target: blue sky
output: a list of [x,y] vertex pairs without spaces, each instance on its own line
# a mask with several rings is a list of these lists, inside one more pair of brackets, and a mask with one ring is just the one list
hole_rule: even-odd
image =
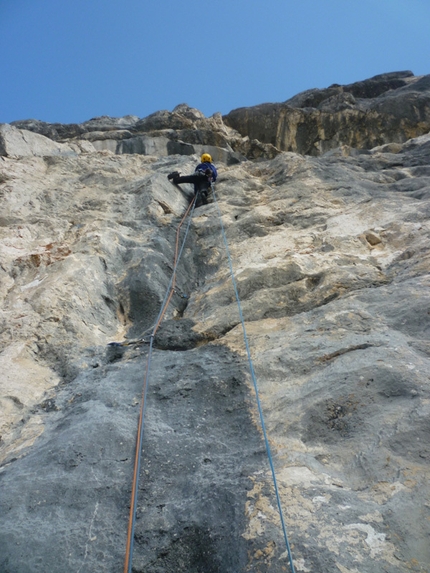
[[214,0],[210,3],[184,0],[0,0],[0,122],[31,118],[62,123],[81,122],[99,115],[120,116],[131,114],[142,117],[161,109],[171,110],[178,104],[184,102],[199,109],[208,116],[217,111],[227,113],[234,108],[262,103],[283,101],[305,89],[355,82],[388,71],[411,70],[417,75],[430,74],[430,0]]

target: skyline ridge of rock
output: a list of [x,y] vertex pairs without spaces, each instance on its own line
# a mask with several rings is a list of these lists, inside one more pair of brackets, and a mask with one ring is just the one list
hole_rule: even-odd
[[144,118],[130,115],[119,118],[103,116],[93,118],[80,124],[60,124],[31,120],[12,121],[11,126],[37,133],[59,142],[72,139],[83,139],[92,142],[97,149],[108,149],[116,153],[134,153],[149,154],[156,152],[163,155],[200,153],[203,145],[211,150],[216,160],[234,163],[244,159],[271,159],[281,151],[291,151],[307,155],[319,155],[343,145],[365,150],[388,143],[400,143],[428,132],[430,128],[430,75],[415,77],[410,70],[376,75],[369,79],[342,86],[336,83],[327,88],[306,90],[281,103],[267,103],[249,107],[235,109],[223,116],[217,112],[207,119],[200,111],[185,104],[178,104],[172,112],[165,110],[155,112]]

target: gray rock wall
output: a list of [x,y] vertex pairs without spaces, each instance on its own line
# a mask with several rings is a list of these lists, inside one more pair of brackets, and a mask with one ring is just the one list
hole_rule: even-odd
[[232,111],[223,118],[225,123],[245,136],[270,144],[281,150],[316,156],[343,145],[348,145],[355,148],[368,149],[390,142],[403,143],[407,140],[427,133],[430,129],[430,76],[416,77],[410,72],[399,72],[390,74],[383,74],[362,82],[344,86],[335,85],[323,90],[309,90],[292,98],[281,104],[265,104],[248,108],[242,108]]
[[33,132],[26,130],[22,130],[8,124],[0,124],[0,156],[32,156],[75,155],[73,148],[65,144],[54,142],[48,138]]
[[[216,194],[231,252],[277,475],[296,571],[428,572],[430,523],[429,492],[430,317],[429,280],[430,188],[430,136],[425,135],[405,142],[391,142],[364,152],[343,145],[318,158],[283,152],[264,162],[220,163]],[[105,124],[130,131],[138,120],[130,118],[122,124],[94,119],[94,141],[83,134],[68,144],[75,154],[66,156],[45,153],[45,135],[30,154],[0,156],[0,297],[1,303],[0,366],[0,572],[31,573],[74,571],[117,572],[123,565],[137,422],[148,348],[145,342],[122,347],[107,346],[108,342],[140,339],[154,323],[172,272],[176,228],[192,194],[190,186],[176,187],[167,181],[169,171],[192,172],[199,156],[124,154],[94,149],[94,142],[129,142],[138,135],[121,139],[99,138]],[[217,208],[213,202],[195,210],[177,278],[177,290],[156,338],[147,401],[133,563],[135,572],[283,572],[289,569],[244,348],[243,337],[223,245]],[[178,108],[188,121],[201,121],[193,110]]]
[[141,119],[131,115],[121,118],[99,117],[80,124],[60,125],[31,120],[13,122],[13,127],[39,134],[56,141],[74,141],[79,147],[81,139],[93,142],[96,150],[108,150],[116,154],[129,153],[163,156],[177,154],[186,155],[199,154],[203,148],[210,148],[215,159],[232,165],[245,159],[256,160],[272,159],[282,151],[318,156],[343,145],[366,150],[389,143],[401,143],[427,133],[430,129],[430,76],[417,77],[408,71],[382,74],[366,80],[343,86],[335,84],[325,89],[310,89],[282,103],[269,103],[233,110],[223,117],[218,112],[208,119],[198,110],[185,104],[178,105],[172,112],[162,110]]

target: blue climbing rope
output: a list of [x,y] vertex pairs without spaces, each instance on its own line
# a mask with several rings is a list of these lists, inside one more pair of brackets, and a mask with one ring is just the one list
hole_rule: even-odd
[[295,573],[292,555],[285,524],[275,470],[271,450],[268,439],[264,419],[258,388],[257,381],[251,356],[240,299],[234,274],[232,261],[229,249],[226,235],[222,219],[222,214],[219,207],[215,192],[214,186],[212,184],[212,191],[215,205],[218,211],[221,229],[228,260],[231,278],[238,307],[239,315],[242,327],[251,376],[255,392],[260,421],[263,433],[265,445],[273,480],[275,492],[283,533],[291,569],[291,573]]

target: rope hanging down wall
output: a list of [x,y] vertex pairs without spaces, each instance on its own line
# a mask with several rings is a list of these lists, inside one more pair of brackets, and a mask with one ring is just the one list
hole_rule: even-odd
[[[150,342],[144,379],[140,409],[135,452],[135,460],[132,485],[131,499],[124,568],[124,573],[131,573],[135,525],[136,517],[138,484],[141,462],[142,445],[144,426],[144,420],[147,398],[147,393],[153,347],[154,337],[163,318],[175,290],[176,278],[176,272],[185,244],[190,226],[196,201],[196,196],[190,204],[179,225],[176,234],[176,240],[173,272],[158,316],[150,337]],[[190,215],[180,250],[179,248],[179,237],[182,226],[188,215]]]
[[[175,290],[176,272],[188,234],[196,201],[196,196],[188,208],[181,221],[177,230],[173,273],[164,298],[161,308],[151,335],[146,368],[144,378],[138,426],[136,443],[135,458],[129,520],[124,568],[124,573],[131,573],[132,565],[133,546],[137,504],[137,495],[141,461],[141,456],[147,393],[153,347],[154,337],[163,318]],[[251,376],[253,382],[261,424],[275,491],[284,539],[291,569],[291,573],[295,573],[292,555],[286,529],[271,451],[267,435],[262,408],[259,396],[257,381],[253,365],[238,291],[234,275],[232,262],[225,231],[222,221],[222,215],[217,201],[214,187],[212,185],[213,198],[217,209],[231,277],[238,307]],[[189,218],[181,247],[179,248],[180,229],[189,214]]]
[[295,573],[292,555],[285,524],[277,481],[270,445],[268,439],[258,388],[257,381],[250,351],[241,304],[233,269],[232,261],[228,245],[226,234],[222,220],[222,215],[216,197],[214,188],[213,193],[214,200],[218,213],[224,243],[228,260],[229,268],[232,282],[238,307],[239,315],[242,327],[247,356],[252,380],[256,397],[257,405],[267,453],[272,476],[281,524],[291,569],[291,573]]

